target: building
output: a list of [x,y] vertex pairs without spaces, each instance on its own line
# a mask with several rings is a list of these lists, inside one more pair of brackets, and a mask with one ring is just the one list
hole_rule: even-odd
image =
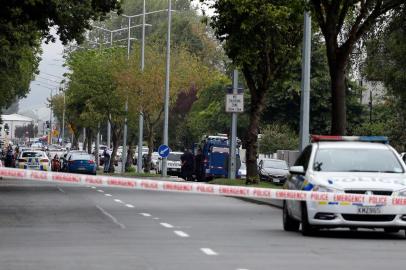
[[1,126],[1,132],[0,136],[2,139],[6,138],[6,131],[5,133],[4,126],[7,124],[9,128],[9,133],[7,136],[7,138],[11,140],[15,138],[15,131],[16,127],[29,125],[30,124],[35,124],[35,122],[32,118],[17,114],[4,114],[0,116],[2,121]]

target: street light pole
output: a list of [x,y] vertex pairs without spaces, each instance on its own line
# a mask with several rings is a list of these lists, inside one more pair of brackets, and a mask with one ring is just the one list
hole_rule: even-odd
[[65,114],[66,106],[66,102],[65,97],[66,99],[65,91],[63,94],[63,99],[64,103],[63,108],[62,126],[62,144],[63,146],[65,135]]
[[[124,121],[123,140],[122,162],[122,166],[121,170],[123,174],[125,171],[125,167],[127,159],[127,128],[128,130],[127,124],[128,104],[128,97],[126,98],[125,107],[125,117]],[[127,51],[127,59],[129,62],[130,57],[131,39],[131,17],[127,17],[128,19],[128,32]]]
[[[168,128],[169,108],[169,104],[170,70],[170,55],[171,33],[171,0],[168,0],[168,20],[167,37],[167,41],[166,64],[166,75],[165,88],[164,111],[164,124],[163,139],[163,143],[164,145],[168,145]],[[167,176],[167,158],[163,158],[162,161],[162,176],[165,177]]]
[[50,120],[49,124],[50,122],[49,137],[48,144],[52,144],[52,105],[53,93],[53,89],[51,89],[50,96]]
[[301,86],[302,92],[301,96],[300,123],[300,143],[299,147],[300,153],[309,143],[309,125],[310,103],[310,79],[311,57],[311,19],[309,11],[305,11],[304,16],[304,34],[303,41],[302,64],[302,79]]
[[[139,128],[138,145],[138,149],[137,168],[137,172],[141,172],[142,170],[142,157],[143,137],[143,114],[141,109],[139,116]],[[142,28],[142,32],[141,51],[141,71],[144,71],[145,61],[145,17],[146,9],[145,0],[143,2]]]
[[[236,177],[236,168],[237,170],[236,161],[236,152],[237,142],[236,144],[237,138],[237,112],[233,112],[232,115],[231,139],[229,142],[230,144],[229,169],[228,173],[229,179],[235,179]],[[238,70],[234,70],[233,73],[233,94],[236,95],[238,94]]]

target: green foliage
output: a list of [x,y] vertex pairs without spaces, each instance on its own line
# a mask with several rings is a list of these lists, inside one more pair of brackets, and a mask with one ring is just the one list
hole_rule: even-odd
[[276,123],[278,124],[274,124],[266,125],[262,130],[262,136],[259,141],[259,145],[260,153],[266,154],[270,154],[274,153],[278,150],[298,150],[299,140],[297,133],[288,126],[284,124],[280,124]]
[[81,1],[71,0],[11,0],[1,2],[0,19],[0,110],[7,106],[17,98],[22,98],[29,92],[29,84],[37,70],[39,61],[39,51],[41,39],[46,38],[47,42],[55,39],[50,33],[50,29],[55,26],[57,33],[64,44],[75,39],[79,42],[83,40],[82,32],[90,27],[90,19],[94,20],[102,18],[108,11],[120,8],[120,1],[116,0],[107,0],[103,1],[85,0]]
[[[231,115],[225,112],[225,96],[227,87],[231,84],[230,80],[224,76],[217,75],[218,79],[213,81],[211,85],[198,93],[197,99],[194,103],[191,110],[186,119],[186,130],[188,130],[194,142],[200,141],[202,135],[211,135],[219,133],[230,133],[231,121]],[[237,133],[243,135],[248,125],[248,113],[243,113],[238,115],[238,126]]]

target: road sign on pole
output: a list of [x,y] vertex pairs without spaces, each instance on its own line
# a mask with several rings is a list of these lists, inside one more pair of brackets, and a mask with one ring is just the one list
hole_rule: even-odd
[[165,158],[167,158],[171,150],[170,150],[169,146],[165,145],[160,145],[158,149],[158,153],[160,157]]
[[236,113],[240,113],[244,111],[244,95],[242,94],[235,93],[231,94],[226,94],[226,112]]

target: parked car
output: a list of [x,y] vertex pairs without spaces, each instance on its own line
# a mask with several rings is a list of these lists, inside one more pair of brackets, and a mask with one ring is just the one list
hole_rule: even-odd
[[69,156],[67,164],[67,172],[74,173],[83,173],[96,175],[97,166],[96,165],[94,156],[86,153],[73,153],[69,155]]
[[246,164],[245,162],[241,162],[241,165],[238,172],[238,177],[240,177],[242,179],[246,179],[247,171]]
[[[183,153],[184,152],[171,152],[167,158],[167,173],[168,175],[179,176],[181,175],[181,162],[180,158]],[[158,168],[157,173],[160,174],[162,170],[162,159],[159,159],[158,164]]]
[[50,160],[46,153],[43,151],[34,150],[32,151],[26,151],[20,152],[20,153],[16,161],[16,167],[21,169],[40,170],[46,171],[50,170]]
[[258,170],[259,174],[261,180],[269,181],[274,183],[277,184],[283,184],[286,180],[289,173],[289,169],[287,164],[286,161],[282,160],[274,159],[263,159],[259,162],[259,166]]

